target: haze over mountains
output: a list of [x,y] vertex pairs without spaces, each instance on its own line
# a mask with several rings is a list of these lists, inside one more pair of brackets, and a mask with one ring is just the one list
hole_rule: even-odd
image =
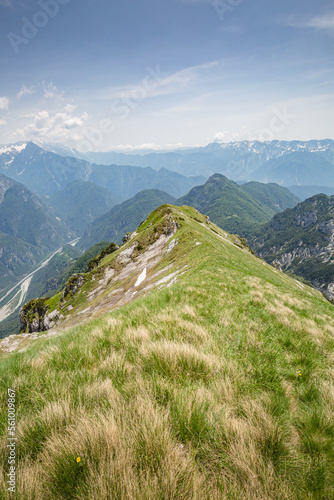
[[[29,186],[24,180],[43,169],[47,174],[43,187],[34,189],[42,189],[44,195],[46,190],[55,191],[63,187],[72,180],[79,179],[94,182],[101,185],[101,175],[108,171],[102,167],[114,165],[126,167],[149,167],[157,171],[164,169],[180,173],[185,176],[203,176],[207,178],[216,173],[221,173],[235,181],[246,181],[273,182],[286,186],[334,186],[333,166],[334,162],[334,140],[297,141],[273,141],[269,142],[249,141],[226,143],[213,143],[204,147],[180,149],[168,152],[152,152],[147,154],[111,152],[107,153],[92,153],[82,154],[72,149],[46,144],[42,148],[33,143],[22,143],[0,147],[0,171],[7,175],[10,169],[11,177],[24,176],[19,180]],[[122,194],[122,188],[117,195],[123,200],[134,194],[130,189]],[[126,176],[139,175],[138,170],[121,170]],[[142,186],[138,185],[138,190],[146,188],[162,188],[157,185]],[[112,184],[115,179],[109,175],[103,182]],[[110,186],[115,189],[121,186],[118,184]],[[160,181],[154,176],[152,183]],[[168,174],[163,170],[161,174]]]
[[93,153],[81,154],[73,150],[68,152],[80,158],[93,162],[107,165],[113,163],[120,165],[150,166],[155,169],[166,168],[187,175],[203,175],[208,177],[216,173],[221,173],[235,181],[244,180],[254,180],[262,182],[273,182],[281,184],[287,187],[293,185],[314,185],[318,172],[319,176],[317,185],[334,186],[334,176],[332,167],[334,163],[334,140],[326,140],[298,141],[273,141],[269,142],[251,141],[246,141],[226,143],[213,143],[203,147],[182,149],[168,152],[154,152],[147,154],[126,154],[117,152],[105,153]]
[[16,182],[0,174],[0,271],[1,289],[32,268],[40,259],[66,242],[75,237],[75,233],[68,228],[65,224],[58,219],[52,209],[37,195],[33,193],[23,185]]
[[26,144],[8,146],[0,149],[0,172],[19,182],[24,184],[33,191],[42,196],[50,196],[62,189],[75,180],[88,181],[108,189],[120,201],[127,199],[143,189],[166,189],[174,196],[179,196],[186,193],[190,188],[206,179],[200,176],[194,177],[188,177],[166,169],[162,168],[157,171],[149,167],[144,168],[135,166],[103,165],[98,165],[71,157],[65,157],[49,152],[30,142]]

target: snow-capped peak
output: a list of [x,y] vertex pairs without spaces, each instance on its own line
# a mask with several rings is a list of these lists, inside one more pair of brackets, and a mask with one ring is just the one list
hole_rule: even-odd
[[7,145],[0,148],[0,154],[17,154],[21,152],[26,148],[27,144],[28,143],[18,143],[11,145]]

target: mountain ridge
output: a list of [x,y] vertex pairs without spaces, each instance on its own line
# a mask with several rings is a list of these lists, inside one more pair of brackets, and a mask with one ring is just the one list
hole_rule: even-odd
[[[331,498],[333,491],[333,476],[332,374],[328,364],[334,353],[333,334],[334,329],[333,306],[317,291],[280,272],[253,255],[240,239],[226,233],[193,208],[163,205],[152,213],[121,248],[103,258],[91,272],[73,276],[59,296],[46,302],[36,301],[25,308],[25,324],[38,327],[47,307],[50,330],[46,333],[26,333],[1,341],[0,384],[4,402],[8,385],[26,396],[21,398],[17,421],[20,431],[20,449],[17,466],[24,481],[17,482],[17,494],[32,498],[74,497],[83,498],[134,498],[144,490],[147,497],[217,500],[225,497],[250,499]],[[6,486],[7,429],[1,428],[0,485]],[[8,414],[4,403],[0,410],[4,416]]]
[[200,176],[193,176],[187,177],[167,169],[160,169],[161,172],[155,170],[150,167],[109,165],[99,165],[80,159],[68,156],[64,157],[51,152],[45,151],[34,143],[30,142],[22,146],[16,146],[15,153],[6,151],[12,148],[3,148],[2,155],[0,149],[0,173],[26,185],[30,190],[42,196],[50,196],[63,189],[70,183],[76,180],[88,181],[101,187],[109,189],[113,195],[121,201],[128,199],[143,189],[164,189],[169,191],[171,195],[180,196],[199,182],[206,179]]

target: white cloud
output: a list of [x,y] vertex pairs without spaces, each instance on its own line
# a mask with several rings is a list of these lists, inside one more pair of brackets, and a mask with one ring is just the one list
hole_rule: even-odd
[[135,151],[143,151],[152,150],[156,151],[163,150],[172,150],[176,149],[183,148],[185,147],[183,143],[168,144],[163,146],[158,144],[152,143],[144,143],[146,144],[136,145],[122,145],[114,146],[111,151],[120,151],[124,152]]
[[246,126],[242,127],[241,127],[239,131],[229,129],[222,132],[219,132],[215,134],[213,138],[209,138],[209,142],[216,142],[221,143],[234,142],[246,140],[251,140],[252,136],[250,130]]
[[0,126],[6,125],[7,123],[7,121],[2,119],[0,119]]
[[59,90],[52,82],[47,82],[43,81],[42,83],[28,87],[26,85],[22,84],[21,88],[17,95],[17,100],[24,96],[33,94],[39,92],[44,100],[60,99],[64,96],[64,92]]
[[77,106],[71,104],[67,104],[65,107],[65,112],[70,114],[75,110]]
[[17,95],[17,99],[21,99],[21,97],[35,93],[36,86],[28,87],[27,87],[23,84],[20,90]]
[[18,140],[31,140],[36,139],[48,142],[67,142],[71,140],[77,140],[81,138],[81,127],[83,127],[88,117],[87,113],[84,113],[80,116],[74,116],[66,112],[60,112],[52,115],[48,111],[44,110],[34,115],[33,120],[23,128],[16,130],[13,135],[13,139]]
[[2,97],[0,97],[0,110],[7,110],[11,101],[10,100],[8,97],[4,96]]
[[12,7],[12,0],[0,0],[0,6]]
[[324,30],[334,32],[334,12],[331,12],[324,15],[319,15],[309,19],[299,20],[288,20],[285,24],[291,27],[300,28],[313,28],[319,30]]
[[161,70],[160,67],[152,68],[146,68],[147,74],[141,81],[133,85],[127,85],[115,87],[96,97],[106,99],[115,99],[130,98],[135,101],[141,101],[148,97],[153,97],[178,93],[188,90],[192,84],[204,79],[211,79],[212,76],[210,72],[212,69],[218,67],[222,61],[214,61],[189,67],[173,73],[168,73]]
[[59,90],[58,89],[52,82],[47,83],[43,81],[43,98],[46,100],[59,99],[63,97],[64,92]]
[[334,12],[331,13],[326,15],[318,16],[317,16],[305,23],[305,26],[320,29],[325,29],[334,30]]

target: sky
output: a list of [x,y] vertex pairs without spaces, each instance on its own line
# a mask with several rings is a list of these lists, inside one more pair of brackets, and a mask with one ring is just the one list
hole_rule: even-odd
[[203,145],[216,141],[221,142],[244,140],[304,140],[334,138],[334,1],[319,0],[37,0],[0,0],[0,144],[31,140],[68,146],[83,152],[92,151],[162,149]]

